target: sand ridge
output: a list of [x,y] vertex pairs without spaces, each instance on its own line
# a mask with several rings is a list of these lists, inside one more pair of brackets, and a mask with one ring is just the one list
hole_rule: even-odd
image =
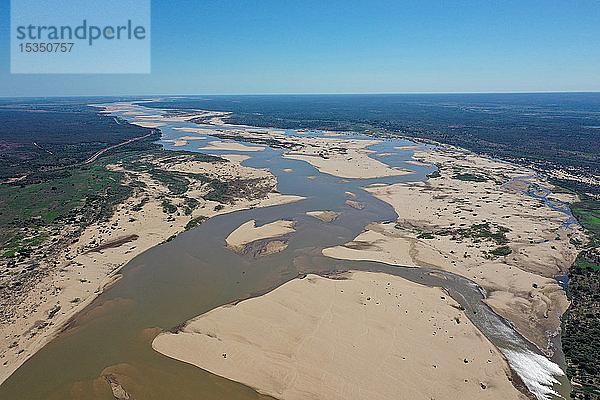
[[390,166],[369,156],[375,152],[366,148],[371,145],[382,142],[378,140],[361,140],[335,137],[337,138],[302,138],[301,143],[311,144],[308,146],[304,146],[300,149],[287,152],[284,157],[308,162],[320,171],[338,177],[360,179],[413,174],[413,171],[402,168]]

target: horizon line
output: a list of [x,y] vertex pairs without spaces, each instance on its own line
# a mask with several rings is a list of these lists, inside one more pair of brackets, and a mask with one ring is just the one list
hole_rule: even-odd
[[312,93],[308,92],[302,93],[286,93],[282,92],[270,93],[234,93],[209,93],[187,94],[126,94],[104,95],[95,94],[73,95],[38,95],[10,96],[0,95],[0,99],[15,99],[38,98],[74,98],[97,97],[181,97],[204,96],[337,96],[350,96],[354,95],[371,96],[394,95],[413,95],[470,94],[600,94],[600,91],[593,90],[591,91],[552,91],[509,91],[505,92],[489,91],[481,91],[463,92],[459,91],[447,92],[390,92],[372,93],[348,92],[344,93],[340,92],[334,93]]

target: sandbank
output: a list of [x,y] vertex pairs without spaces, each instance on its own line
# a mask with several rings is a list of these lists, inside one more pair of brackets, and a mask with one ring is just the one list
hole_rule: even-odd
[[344,279],[330,279],[311,274],[302,279],[295,279],[262,296],[215,309],[192,320],[178,333],[163,333],[154,339],[152,348],[165,355],[192,364],[216,374],[252,387],[260,392],[284,400],[324,399],[341,400],[366,399],[421,399],[440,398],[482,399],[526,399],[509,381],[510,372],[505,360],[495,347],[482,335],[459,308],[457,303],[438,288],[425,287],[396,276],[379,273],[357,271],[346,275]]
[[251,220],[241,225],[228,235],[226,239],[227,247],[237,252],[243,251],[246,245],[257,240],[278,237],[295,231],[294,226],[294,221],[286,220],[279,220],[256,227],[255,224],[255,220]]
[[364,204],[354,200],[349,200],[349,199],[345,201],[346,204],[356,209],[360,209],[359,210],[364,208]]
[[229,141],[210,141],[209,145],[199,148],[199,150],[212,151],[216,150],[233,151],[258,151],[265,150],[265,148],[260,146],[248,146],[237,142]]
[[326,222],[330,222],[337,218],[338,217],[340,213],[332,211],[309,211],[305,213],[322,221]]
[[398,146],[394,147],[395,149],[400,150],[409,150],[416,149],[422,147],[422,145],[407,145],[405,146]]

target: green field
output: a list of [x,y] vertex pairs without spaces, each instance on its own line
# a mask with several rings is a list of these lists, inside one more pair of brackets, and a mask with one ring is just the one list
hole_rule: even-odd
[[41,183],[22,186],[8,185],[0,186],[0,206],[2,210],[0,221],[1,226],[48,223],[58,219],[73,218],[86,203],[93,202],[100,197],[113,198],[125,198],[130,190],[121,185],[122,173],[108,171],[105,167],[105,162],[99,161],[87,167],[78,167],[63,171],[60,177]]
[[591,235],[597,243],[600,243],[600,202],[589,199],[587,199],[571,205],[572,212],[579,222]]
[[121,153],[102,158],[86,166],[74,167],[46,174],[38,174],[40,183],[17,185],[0,185],[0,258],[28,258],[37,247],[48,239],[53,231],[57,233],[64,224],[74,223],[84,226],[107,217],[111,214],[114,206],[130,196],[133,188],[122,184],[123,173],[110,171],[105,167],[108,163],[117,161],[117,156],[127,153]]

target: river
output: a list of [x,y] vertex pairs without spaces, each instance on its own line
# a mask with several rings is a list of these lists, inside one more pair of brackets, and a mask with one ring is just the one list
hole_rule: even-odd
[[[321,273],[349,269],[383,271],[423,284],[442,287],[465,308],[467,315],[504,355],[513,369],[539,399],[568,397],[569,385],[559,366],[543,355],[481,301],[484,295],[481,288],[466,278],[436,270],[392,266],[374,262],[337,260],[322,256],[321,249],[351,241],[372,221],[394,221],[398,217],[391,206],[375,198],[361,188],[372,183],[392,183],[424,180],[436,167],[407,164],[412,158],[412,150],[399,150],[394,148],[415,144],[402,139],[383,139],[373,149],[397,154],[379,159],[389,165],[415,170],[411,175],[371,179],[345,179],[322,173],[306,162],[282,158],[283,150],[270,148],[253,152],[213,151],[209,154],[245,154],[251,157],[242,165],[268,169],[278,178],[278,192],[308,197],[295,203],[239,211],[211,218],[195,229],[181,234],[173,241],[156,246],[130,261],[121,271],[123,277],[74,318],[67,329],[19,368],[0,388],[0,399],[113,399],[112,393],[101,374],[113,374],[136,399],[248,399],[265,398],[252,389],[159,354],[151,348],[151,340],[159,330],[153,328],[170,329],[200,314],[233,301],[263,294],[303,273]],[[237,255],[224,247],[224,238],[242,223],[254,218],[258,225],[284,218],[296,220],[296,233],[290,236],[289,245],[284,251],[257,259]],[[170,122],[160,128],[165,140],[191,135],[173,128],[200,126],[186,122]],[[173,147],[172,143],[162,142],[166,149],[195,151],[217,138],[208,136],[182,147]],[[304,214],[314,210],[333,210],[342,214],[330,224]],[[355,200],[366,205],[361,211],[345,205],[347,191],[357,194]],[[145,115],[161,111],[138,106]],[[374,139],[348,133],[352,139]],[[130,115],[115,113],[119,118],[132,119]],[[287,130],[290,137],[299,135],[297,131]],[[309,131],[309,135],[320,136],[323,132]]]

